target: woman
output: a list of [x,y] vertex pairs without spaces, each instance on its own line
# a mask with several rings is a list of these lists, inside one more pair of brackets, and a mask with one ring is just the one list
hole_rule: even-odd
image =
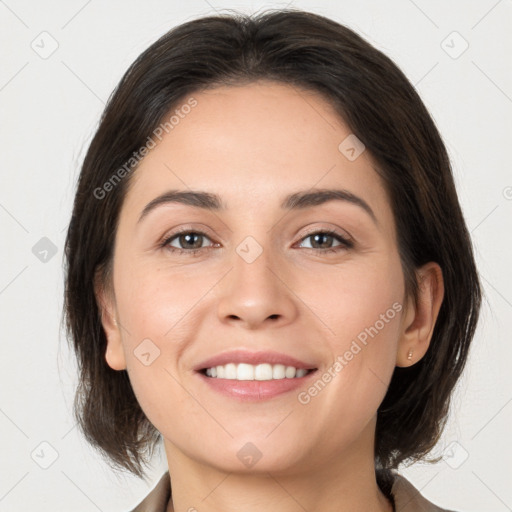
[[296,10],[276,10],[249,17],[238,13],[192,20],[169,31],[135,60],[111,97],[83,163],[66,242],[66,322],[81,371],[74,412],[84,436],[114,465],[141,477],[156,445],[163,439],[169,470],[135,511],[368,511],[440,511],[396,471],[401,462],[424,460],[441,435],[453,390],[465,365],[478,318],[481,292],[470,240],[458,200],[445,147],[432,120],[413,87],[394,63],[348,28],[319,15]]

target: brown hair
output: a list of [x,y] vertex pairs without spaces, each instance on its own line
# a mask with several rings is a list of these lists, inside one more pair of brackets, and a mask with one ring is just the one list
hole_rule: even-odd
[[420,361],[408,368],[396,367],[386,395],[378,410],[375,447],[375,463],[379,481],[388,484],[390,474],[401,462],[423,459],[438,441],[447,417],[451,394],[463,370],[478,319],[482,293],[475,264],[470,237],[459,204],[447,152],[435,124],[412,85],[392,61],[350,29],[326,17],[298,10],[270,10],[253,16],[236,13],[203,17],[173,28],[143,52],[129,68],[109,100],[83,162],[65,246],[66,268],[65,301],[66,328],[78,358],[80,377],[73,410],[83,434],[117,469],[126,469],[142,478],[147,452],[151,456],[160,436],[138,404],[126,371],[113,371],[105,361],[106,339],[93,287],[96,275],[107,289],[110,285],[113,249],[119,214],[134,168],[99,198],[97,193],[134,155],[163,120],[186,96],[206,88],[268,79],[321,93],[365,146],[377,164],[391,200],[407,293],[417,297],[416,268],[429,261],[438,262],[443,271],[445,294],[428,351]]

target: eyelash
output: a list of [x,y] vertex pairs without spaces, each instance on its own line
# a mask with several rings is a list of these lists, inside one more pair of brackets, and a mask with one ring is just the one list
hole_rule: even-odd
[[[204,249],[208,249],[208,247],[204,247],[192,249],[182,249],[170,246],[170,242],[179,236],[185,234],[192,234],[201,235],[209,238],[207,234],[198,230],[191,230],[185,227],[185,229],[178,231],[167,237],[160,243],[160,247],[168,250],[176,254],[182,254],[186,253],[192,256],[197,256],[199,252],[203,251]],[[313,248],[305,248],[314,251],[319,251],[323,253],[336,253],[343,249],[348,249],[353,248],[354,244],[352,241],[342,236],[334,230],[326,229],[320,229],[308,233],[299,240],[301,242],[304,240],[317,234],[325,234],[329,236],[332,236],[339,241],[342,245],[332,248],[323,249]]]

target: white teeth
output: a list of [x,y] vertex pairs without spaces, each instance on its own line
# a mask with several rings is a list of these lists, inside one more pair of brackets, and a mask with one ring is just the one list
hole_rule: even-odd
[[236,364],[234,363],[226,364],[206,369],[206,375],[213,378],[222,378],[234,380],[266,380],[290,378],[297,378],[304,377],[309,371],[305,369],[297,369],[292,366],[287,366],[280,364],[273,365],[266,363],[254,365],[243,363]]

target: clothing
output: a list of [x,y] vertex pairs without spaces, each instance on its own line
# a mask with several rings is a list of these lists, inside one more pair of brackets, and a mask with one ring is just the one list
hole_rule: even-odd
[[[438,507],[423,497],[420,493],[406,478],[394,471],[393,472],[394,480],[391,492],[395,502],[395,508],[396,512],[455,512]],[[131,512],[166,512],[166,508],[171,495],[170,476],[167,470],[156,485],[149,493]]]

